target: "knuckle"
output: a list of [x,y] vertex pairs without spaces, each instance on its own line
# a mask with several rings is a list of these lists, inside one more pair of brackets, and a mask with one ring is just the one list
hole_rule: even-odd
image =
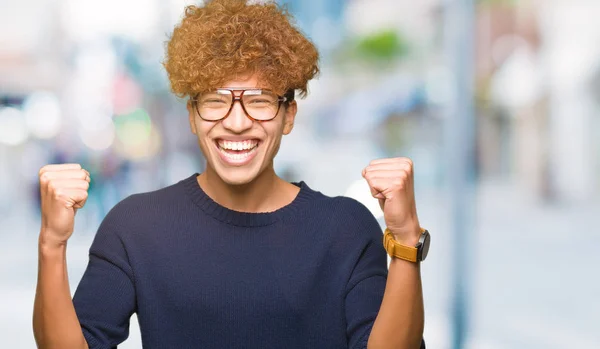
[[54,190],[52,194],[53,199],[58,200],[62,198],[64,194],[62,190],[58,188]]

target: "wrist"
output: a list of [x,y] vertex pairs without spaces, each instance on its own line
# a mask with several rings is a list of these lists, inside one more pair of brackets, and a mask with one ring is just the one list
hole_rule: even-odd
[[388,228],[392,235],[395,241],[403,245],[410,246],[416,246],[419,241],[423,229],[417,224],[417,225],[410,228],[399,229],[395,228]]
[[59,252],[65,250],[67,245],[67,240],[57,239],[53,233],[47,230],[42,229],[39,236],[38,242],[38,246],[41,252],[47,252],[51,253],[57,251]]
[[400,258],[390,258],[390,262],[388,266],[389,271],[395,267],[392,266],[396,265],[401,266],[405,271],[405,268],[413,268],[419,271],[420,273],[420,261],[415,262]]
[[391,257],[395,257],[412,262],[419,262],[424,260],[427,256],[430,244],[430,233],[425,229],[419,227],[419,232],[418,239],[409,236],[407,237],[408,234],[402,234],[398,240],[389,228],[386,228],[383,237],[383,244],[386,251]]

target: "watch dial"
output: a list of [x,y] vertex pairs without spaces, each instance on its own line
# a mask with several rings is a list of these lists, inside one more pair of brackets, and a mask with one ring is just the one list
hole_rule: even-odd
[[426,231],[424,234],[422,245],[422,247],[421,260],[425,260],[426,256],[427,257],[430,245],[430,234]]

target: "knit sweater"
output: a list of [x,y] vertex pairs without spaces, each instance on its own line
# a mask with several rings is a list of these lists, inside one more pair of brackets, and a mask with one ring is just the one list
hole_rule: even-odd
[[304,182],[292,183],[301,189],[291,203],[275,211],[266,213],[250,213],[231,210],[216,203],[199,187],[196,173],[179,182],[156,191],[131,195],[114,206],[102,221],[89,251],[89,263],[74,295],[75,309],[90,349],[113,349],[128,337],[130,316],[137,313],[143,346],[148,349],[225,348],[366,348],[368,337],[382,301],[387,275],[386,255],[382,245],[382,233],[378,222],[364,205],[348,197],[330,197],[312,189]]

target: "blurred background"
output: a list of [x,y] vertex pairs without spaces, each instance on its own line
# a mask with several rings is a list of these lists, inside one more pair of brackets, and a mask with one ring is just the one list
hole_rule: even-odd
[[[361,170],[374,158],[404,156],[414,159],[418,211],[421,222],[434,236],[429,256],[422,266],[426,308],[425,336],[429,348],[528,349],[600,348],[600,206],[600,0],[571,0],[404,1],[392,0],[285,0],[301,28],[316,44],[322,55],[322,74],[310,84],[309,98],[299,101],[299,113],[293,133],[285,137],[275,163],[276,171],[288,181],[302,180],[327,195],[349,195],[365,203],[382,222],[378,207],[361,177]],[[89,201],[77,216],[75,234],[70,241],[68,259],[72,293],[86,266],[88,249],[101,219],[115,203],[133,193],[161,188],[203,170],[203,158],[188,124],[185,102],[171,95],[163,66],[164,44],[190,0],[0,0],[0,348],[34,348],[31,321],[37,271],[37,238],[40,222],[37,170],[47,163],[78,162],[92,173]],[[139,330],[134,316],[130,338],[120,348],[141,348]]]

